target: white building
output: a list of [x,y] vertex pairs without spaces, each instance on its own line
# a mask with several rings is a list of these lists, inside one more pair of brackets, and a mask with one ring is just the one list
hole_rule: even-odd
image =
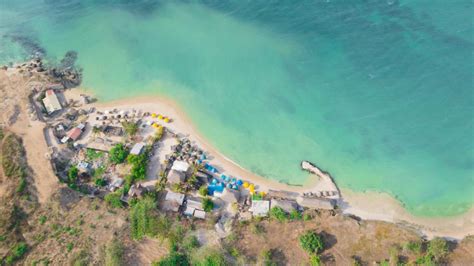
[[44,100],[43,98],[43,103],[45,107],[48,114],[50,114],[56,111],[58,111],[62,109],[62,107],[58,99],[56,94],[55,94],[54,90],[47,90],[46,93]]

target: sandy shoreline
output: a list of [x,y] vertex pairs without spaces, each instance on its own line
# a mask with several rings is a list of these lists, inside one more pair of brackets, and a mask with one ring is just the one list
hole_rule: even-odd
[[[455,239],[460,239],[468,235],[474,235],[474,207],[462,215],[451,217],[420,217],[414,216],[404,209],[401,203],[386,193],[368,192],[355,192],[345,188],[341,189],[343,200],[342,209],[344,213],[355,215],[367,220],[380,220],[402,224],[406,226],[411,227],[430,238],[436,236],[449,237]],[[133,108],[145,111],[160,113],[172,118],[172,123],[165,125],[173,131],[185,134],[193,141],[211,155],[211,164],[229,175],[236,176],[255,183],[258,189],[265,191],[269,189],[284,190],[299,193],[313,191],[318,185],[318,176],[310,177],[303,186],[293,186],[273,181],[257,175],[243,168],[222,154],[205,139],[196,129],[191,120],[176,102],[165,97],[153,95],[146,95],[131,98],[104,102],[99,101],[90,105],[100,109],[107,108],[129,109]],[[77,97],[80,93],[93,94],[89,91],[82,91],[78,89],[66,91],[66,97]]]

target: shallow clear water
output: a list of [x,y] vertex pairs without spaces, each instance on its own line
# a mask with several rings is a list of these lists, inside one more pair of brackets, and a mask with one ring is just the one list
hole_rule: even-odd
[[0,63],[17,60],[35,52],[42,52],[50,59],[59,59],[69,50],[78,51],[78,64],[84,68],[84,85],[106,100],[142,94],[157,93],[164,94],[178,101],[188,113],[202,133],[223,153],[246,168],[269,178],[292,184],[302,184],[308,176],[299,170],[300,160],[310,160],[333,175],[340,186],[358,191],[373,190],[390,193],[404,203],[408,210],[419,216],[448,216],[464,212],[473,205],[474,172],[473,85],[473,2],[469,0],[437,1],[335,1],[283,1],[279,4],[270,4],[265,1],[108,1],[98,4],[94,1],[0,1]]

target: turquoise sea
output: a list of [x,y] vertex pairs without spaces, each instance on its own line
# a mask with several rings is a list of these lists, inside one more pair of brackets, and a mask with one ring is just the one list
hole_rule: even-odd
[[402,202],[411,213],[420,216],[450,216],[462,213],[472,207],[474,200],[474,113],[473,64],[474,33],[472,20],[474,5],[472,0],[376,0],[228,1],[214,0],[192,1],[124,1],[0,0],[0,64],[27,58],[34,53],[42,53],[49,61],[59,60],[69,49],[78,52],[78,65],[83,68],[84,86],[93,90],[102,99],[107,100],[154,93],[168,96],[177,101],[189,115],[203,135],[224,154],[246,168],[263,176],[291,184],[303,184],[308,176],[299,170],[300,160],[310,160],[331,173],[340,186],[358,191],[372,190],[390,193]]

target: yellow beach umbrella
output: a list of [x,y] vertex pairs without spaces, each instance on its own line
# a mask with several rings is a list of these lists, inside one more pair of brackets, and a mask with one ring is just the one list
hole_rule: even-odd
[[243,184],[244,189],[245,188],[248,188],[249,186],[249,184],[246,180]]
[[267,194],[263,191],[262,191],[259,193],[261,197],[263,197]]
[[159,119],[163,119],[163,117],[160,113],[158,116]]
[[171,120],[167,117],[165,117],[164,120],[164,122],[169,123],[170,121]]
[[155,117],[156,119],[157,115],[156,113],[152,113],[151,115],[154,119]]

